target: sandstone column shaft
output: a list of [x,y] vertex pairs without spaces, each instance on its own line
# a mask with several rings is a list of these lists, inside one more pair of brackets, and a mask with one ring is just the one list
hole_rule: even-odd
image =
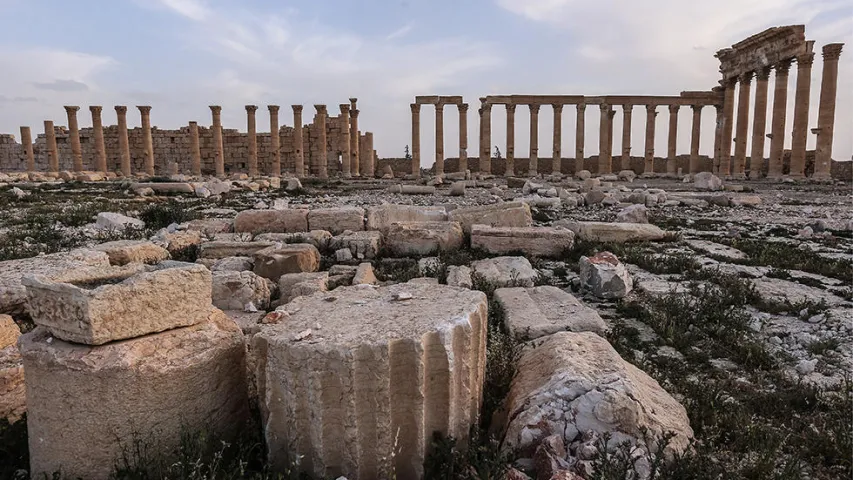
[[58,153],[54,125],[53,121],[45,120],[44,125],[48,162],[48,173],[58,173],[59,169]]
[[723,120],[723,127],[721,137],[721,153],[720,160],[719,175],[723,176],[727,176],[731,174],[732,146],[734,122],[734,112],[736,79],[732,79],[726,82],[724,93]]
[[68,121],[69,135],[73,160],[73,171],[78,172],[83,171],[82,153],[79,132],[77,113],[80,107],[78,106],[65,106]]
[[552,165],[552,173],[559,174],[562,172],[562,154],[561,150],[562,140],[562,114],[563,104],[553,104],[553,113],[554,117],[553,126]]
[[763,165],[767,109],[768,83],[770,68],[764,68],[757,72],[755,99],[753,118],[753,131],[749,166],[750,178],[758,178]]
[[610,140],[611,138],[608,130],[610,119],[610,105],[606,104],[600,104],[600,120],[598,169],[597,173],[600,175],[610,174],[612,171],[612,157]]
[[797,57],[797,77],[795,99],[795,106],[793,122],[793,129],[790,170],[790,177],[801,178],[805,176],[805,158],[808,129],[808,123],[811,77],[811,69],[815,53],[808,53]]
[[818,115],[817,137],[814,178],[819,179],[831,179],[831,165],[837,90],[838,63],[843,44],[839,43],[825,45],[822,49],[823,61],[823,67]]
[[321,179],[328,179],[328,151],[327,128],[327,109],[326,105],[315,105],[317,126],[319,137],[320,149],[320,153],[318,165],[318,177]]
[[89,108],[92,116],[93,132],[93,138],[95,150],[95,158],[93,163],[96,171],[103,172],[107,171],[106,153],[102,121],[102,106],[90,106]]
[[410,106],[412,115],[411,162],[411,174],[418,179],[420,176],[420,104],[412,103]]
[[574,172],[584,170],[584,159],[585,155],[584,151],[585,141],[584,134],[585,136],[585,111],[586,105],[583,103],[579,103],[577,107],[575,147],[575,165]]
[[298,178],[302,178],[306,173],[304,158],[303,131],[303,121],[302,119],[303,105],[292,105],[294,122],[293,139],[292,138],[295,161],[295,174]]
[[719,174],[719,169],[721,160],[722,148],[721,146],[722,142],[722,133],[724,125],[724,120],[723,105],[715,105],[715,110],[716,114],[715,121],[714,152],[712,171],[715,174]]
[[22,148],[25,159],[26,172],[35,172],[35,162],[32,141],[32,136],[30,126],[20,126],[21,136]]
[[480,163],[479,168],[481,173],[487,174],[491,173],[491,105],[485,103],[485,97],[481,97],[480,122],[481,127],[480,150]]
[[792,60],[789,59],[781,62],[775,66],[775,79],[773,105],[773,112],[771,122],[770,148],[768,174],[768,178],[780,178],[783,174],[783,154],[787,106],[788,75]]
[[692,105],[693,114],[692,119],[691,144],[689,167],[689,174],[695,174],[700,172],[699,163],[699,152],[701,128],[701,114],[703,106],[701,105]]
[[256,120],[256,112],[258,107],[255,105],[246,105],[245,107],[247,114],[248,151],[248,174],[250,177],[254,177],[258,176],[258,152],[257,143]]
[[137,106],[141,115],[141,122],[143,133],[143,152],[145,173],[149,175],[154,175],[155,159],[154,161],[153,143],[150,119],[151,106]]
[[359,111],[357,108],[357,98],[350,98],[350,144],[351,158],[350,162],[351,168],[351,172],[353,176],[360,176],[360,161],[359,134],[358,121]]
[[538,175],[538,117],[540,105],[536,104],[529,105],[530,113],[530,136],[529,155],[528,176],[534,176]]
[[467,160],[468,136],[468,132],[467,117],[469,106],[466,102],[458,105],[459,125],[459,152],[458,171],[463,173],[468,169]]
[[654,173],[654,156],[655,146],[654,148],[655,135],[656,105],[646,105],[647,112],[646,125],[645,147],[644,168],[644,174],[650,174]]
[[127,106],[116,106],[115,109],[117,114],[120,160],[120,169],[123,176],[127,177],[131,175],[131,161],[126,116],[127,110]]
[[515,174],[514,162],[515,118],[516,105],[508,104],[506,107],[506,160],[505,176],[514,176]]
[[434,167],[436,176],[440,178],[444,176],[444,137],[443,126],[444,122],[443,117],[444,104],[439,102],[435,106],[435,163]]
[[737,178],[744,178],[748,130],[749,114],[749,103],[752,75],[751,71],[740,76],[739,83],[740,83],[738,99],[737,116],[737,128],[735,140],[735,147],[734,164],[732,165],[731,174]]
[[277,105],[268,105],[268,109],[270,116],[270,136],[271,140],[270,147],[271,153],[270,170],[269,174],[275,177],[279,177],[281,174],[281,157],[279,124],[279,120],[278,116],[280,107]]
[[201,162],[200,141],[197,121],[190,121],[189,126],[191,145],[191,172],[193,176],[201,176]]
[[373,154],[373,132],[365,132],[364,136],[360,140],[360,147],[361,151],[360,156],[362,164],[362,176],[370,178],[375,177],[375,164]]
[[341,147],[342,152],[341,165],[343,178],[349,178],[352,176],[351,165],[351,156],[350,127],[349,104],[339,104],[342,127],[341,125],[342,143]]
[[669,105],[668,145],[667,154],[666,173],[670,175],[676,174],[677,170],[676,158],[677,150],[677,137],[678,115],[679,105]]
[[214,165],[215,175],[222,178],[225,174],[224,161],[224,147],[221,120],[221,106],[215,106],[210,106],[212,114],[212,124],[214,148]]
[[627,170],[631,169],[631,133],[632,113],[633,105],[627,104],[623,106],[623,121],[622,144],[621,170]]

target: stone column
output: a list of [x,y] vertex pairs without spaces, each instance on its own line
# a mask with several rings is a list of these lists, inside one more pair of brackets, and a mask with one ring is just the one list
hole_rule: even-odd
[[506,161],[505,176],[515,176],[514,161],[514,144],[515,118],[516,105],[512,104],[508,104],[506,107]]
[[434,164],[435,174],[438,178],[442,178],[444,174],[444,148],[443,125],[443,110],[444,104],[440,102],[435,104],[435,166]]
[[699,163],[699,152],[701,128],[701,113],[703,106],[701,105],[695,105],[691,106],[693,111],[692,122],[691,141],[691,145],[689,165],[689,174],[695,174],[700,172]]
[[622,144],[621,170],[631,170],[631,132],[632,114],[633,104],[625,104],[623,107],[623,121]]
[[191,172],[193,176],[201,176],[201,164],[200,141],[197,121],[190,121],[189,126],[191,146]]
[[20,126],[22,147],[25,158],[26,172],[35,172],[35,164],[31,131],[30,127],[26,126]]
[[93,132],[93,138],[95,150],[95,156],[94,167],[96,171],[105,173],[107,170],[107,166],[105,144],[103,132],[102,117],[102,106],[90,106],[89,108],[92,116]]
[[271,158],[269,175],[275,177],[280,177],[281,173],[281,157],[279,123],[278,115],[280,106],[278,105],[268,105],[268,109],[270,116],[270,134],[271,138],[270,149]]
[[714,153],[712,171],[715,174],[719,174],[719,169],[721,158],[721,153],[722,133],[724,125],[724,120],[723,105],[715,105],[715,109],[716,115],[715,122]]
[[420,104],[412,103],[410,106],[412,115],[411,156],[411,174],[416,178],[420,178]]
[[59,173],[59,168],[58,153],[54,125],[53,121],[45,120],[44,125],[48,163],[48,173]]
[[463,173],[468,169],[467,160],[468,136],[467,115],[469,107],[467,103],[458,104],[459,126],[459,154],[458,171]]
[[212,113],[212,123],[214,150],[214,165],[215,175],[218,177],[224,177],[225,173],[224,164],[224,147],[221,122],[221,106],[214,105],[209,107]]
[[575,173],[584,169],[584,160],[585,154],[584,152],[585,140],[584,136],[585,132],[585,108],[586,106],[583,102],[577,105],[576,129],[575,160],[575,166],[574,171]]
[[647,112],[646,127],[645,146],[644,169],[643,174],[654,174],[654,156],[655,148],[654,144],[655,138],[655,121],[657,113],[656,110],[656,105],[646,105]]
[[302,178],[306,173],[304,158],[303,123],[302,117],[303,107],[302,105],[292,105],[294,124],[293,137],[292,141],[294,150],[295,162],[295,174],[298,178]]
[[735,92],[736,79],[725,80],[724,87],[723,124],[722,128],[720,148],[721,148],[720,159],[720,163],[718,175],[723,176],[727,176],[731,175],[732,143],[734,120],[734,104],[735,100],[734,96]]
[[771,122],[770,147],[768,173],[768,178],[781,178],[783,174],[783,155],[787,105],[788,73],[793,59],[788,59],[781,62],[775,66],[775,79],[773,105],[773,109]]
[[128,177],[131,175],[131,161],[126,116],[127,110],[127,106],[115,106],[117,117],[119,144],[120,169],[123,176]]
[[328,179],[328,152],[327,129],[327,109],[326,105],[315,105],[317,126],[319,137],[318,141],[320,144],[320,156],[318,164],[318,177],[321,179]]
[[486,104],[486,98],[481,96],[480,123],[481,127],[480,150],[480,172],[486,174],[491,174],[491,104]]
[[801,178],[805,176],[805,158],[808,129],[808,122],[811,78],[811,70],[814,58],[814,53],[810,52],[797,57],[797,77],[795,97],[795,107],[793,121],[793,130],[790,169],[790,177]]
[[78,106],[65,106],[65,108],[67,115],[71,148],[73,160],[73,168],[74,172],[81,172],[83,169],[82,155],[79,132],[77,113],[80,107]]
[[737,113],[737,127],[735,139],[735,154],[731,174],[734,178],[741,179],[745,178],[745,171],[747,140],[748,134],[749,110],[749,102],[752,76],[754,72],[748,72],[740,76],[739,81],[740,85],[739,89]]
[[538,176],[538,116],[540,108],[540,105],[536,104],[529,104],[530,116],[530,136],[529,155],[528,176]]
[[248,151],[248,173],[249,177],[254,177],[258,176],[258,154],[257,143],[256,120],[256,112],[258,107],[255,105],[246,105],[245,107],[247,114]]
[[676,155],[677,153],[677,130],[679,105],[668,105],[669,113],[668,144],[666,170],[667,175],[675,175],[677,171]]
[[830,179],[832,146],[833,142],[837,89],[838,63],[843,44],[839,43],[827,44],[822,48],[823,66],[818,116],[817,137],[814,178],[823,180]]
[[763,163],[764,153],[767,109],[768,83],[770,67],[761,69],[757,73],[755,100],[753,118],[753,127],[752,142],[750,152],[749,177],[753,179],[759,178]]
[[360,157],[358,119],[359,111],[357,108],[357,98],[349,98],[350,104],[350,146],[351,158],[350,162],[351,168],[351,172],[353,176],[360,176],[361,167],[360,166]]
[[373,156],[373,132],[365,132],[364,136],[360,140],[360,147],[361,151],[360,156],[362,164],[362,176],[370,178],[375,177],[375,164]]
[[611,137],[608,129],[610,121],[610,105],[606,104],[600,104],[600,128],[599,137],[598,176],[612,173],[612,154],[611,152],[612,144],[609,144]]
[[150,114],[151,106],[137,106],[141,115],[141,122],[143,133],[143,152],[145,173],[149,175],[154,175],[154,167],[155,163],[154,158],[152,132],[151,134]]
[[554,119],[553,123],[552,170],[552,174],[562,174],[562,155],[561,151],[562,137],[562,116],[563,104],[552,104]]
[[350,130],[349,104],[339,104],[340,109],[342,141],[342,157],[341,161],[342,175],[345,178],[349,178],[352,176],[351,165],[351,153]]

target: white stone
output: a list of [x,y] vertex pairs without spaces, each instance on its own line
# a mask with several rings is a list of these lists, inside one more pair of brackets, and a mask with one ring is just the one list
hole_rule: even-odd
[[617,222],[623,223],[648,224],[648,215],[646,206],[638,204],[635,204],[627,207],[618,212],[616,218]]
[[473,288],[472,273],[471,268],[463,265],[464,266],[447,266],[447,285],[452,286],[469,289]]
[[479,277],[484,281],[493,285],[499,288],[506,287],[532,287],[538,277],[538,273],[533,269],[529,261],[523,257],[515,257],[503,256],[472,262],[471,267],[475,275]]
[[444,251],[459,249],[463,246],[464,238],[462,227],[456,222],[400,222],[390,225],[385,234],[385,244],[393,254],[402,256],[415,255],[428,255]]
[[620,262],[616,256],[609,252],[602,252],[590,257],[582,256],[579,262],[580,270],[580,278],[582,285],[598,297],[609,299],[625,297],[633,288],[633,283],[630,275],[625,265]]
[[518,339],[531,340],[562,331],[580,332],[585,331],[604,334],[607,326],[595,310],[586,306],[569,293],[553,286],[540,286],[527,288],[500,288],[495,291],[495,299],[503,308],[505,325]]
[[224,271],[220,270],[212,272],[212,301],[215,306],[223,310],[245,310],[246,305],[250,304],[259,309],[265,309],[269,306],[271,294],[270,287],[267,280],[250,271]]
[[699,172],[694,177],[694,187],[697,189],[715,191],[721,190],[723,185],[722,180],[711,172]]
[[560,227],[493,227],[482,225],[473,225],[471,231],[471,248],[480,249],[493,254],[502,254],[521,253],[526,255],[552,257],[560,256],[573,247],[575,234],[570,230]]
[[564,220],[559,220],[552,225],[561,226],[574,231],[577,239],[588,241],[607,243],[620,243],[638,241],[656,241],[665,239],[666,233],[657,226],[649,224],[623,223],[595,222]]
[[532,216],[529,205],[523,202],[507,202],[497,204],[469,207],[461,207],[450,211],[448,217],[449,221],[459,222],[466,233],[470,233],[472,225],[484,225],[500,227],[528,227],[532,225]]
[[122,230],[128,228],[136,228],[140,229],[145,227],[145,223],[141,220],[123,215],[118,213],[110,212],[100,212],[97,216],[95,227],[104,230]]
[[367,220],[367,229],[372,230],[385,231],[391,224],[399,222],[415,222],[438,221],[446,221],[448,216],[445,208],[438,206],[422,206],[404,205],[384,204],[386,205],[368,207],[366,212]]

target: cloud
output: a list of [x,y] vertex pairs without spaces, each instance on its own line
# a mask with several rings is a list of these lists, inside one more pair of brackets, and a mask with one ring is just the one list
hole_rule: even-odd
[[203,2],[198,0],[156,0],[156,3],[162,4],[162,6],[175,12],[182,16],[195,21],[204,21],[209,17],[211,12]]
[[49,82],[33,82],[32,84],[37,88],[45,90],[50,90],[60,92],[76,92],[88,90],[88,86],[85,83],[73,80],[62,79],[60,80],[56,80]]
[[0,94],[0,103],[25,103],[36,102],[39,100],[35,97],[7,97]]
[[402,37],[409,33],[413,28],[411,24],[407,24],[396,30],[387,35],[384,39],[387,41]]

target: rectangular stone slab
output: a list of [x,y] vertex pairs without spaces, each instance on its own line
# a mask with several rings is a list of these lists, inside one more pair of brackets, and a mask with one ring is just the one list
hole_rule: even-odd
[[471,232],[471,244],[472,248],[480,249],[493,254],[503,255],[518,252],[528,255],[534,256],[555,257],[560,255],[572,248],[574,241],[574,233],[570,230],[558,227],[494,227],[483,225],[473,225]]
[[606,329],[604,321],[594,309],[586,306],[571,294],[553,286],[540,286],[527,288],[520,287],[512,288],[500,288],[495,291],[495,299],[503,308],[506,328],[518,338],[525,340],[531,340],[561,331],[581,332],[586,331],[603,334]]
[[532,225],[532,214],[529,205],[523,202],[507,202],[498,204],[458,208],[449,212],[448,220],[459,222],[462,226],[465,233],[470,233],[473,225],[485,225],[501,227],[528,227]]

